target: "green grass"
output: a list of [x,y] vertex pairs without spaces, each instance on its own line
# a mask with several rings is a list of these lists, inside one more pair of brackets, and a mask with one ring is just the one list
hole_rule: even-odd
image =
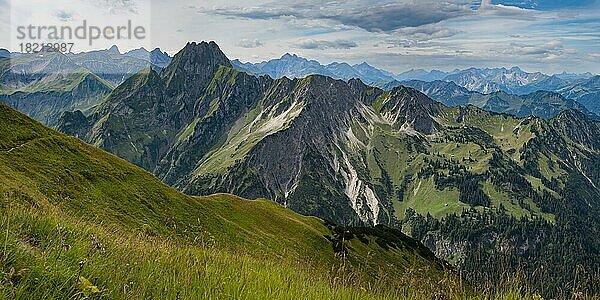
[[454,188],[448,188],[441,191],[436,188],[433,178],[420,179],[410,184],[407,190],[404,201],[396,203],[394,208],[398,218],[403,219],[407,209],[411,208],[421,215],[427,215],[429,212],[433,217],[442,218],[448,214],[470,208],[470,206],[459,201],[459,191]]
[[[269,298],[292,299],[305,297],[309,299],[374,299],[414,294],[415,290],[373,288],[368,290],[353,288],[354,280],[352,274],[329,278],[300,260],[259,259],[244,252],[223,251],[210,236],[202,237],[195,246],[178,243],[167,238],[124,232],[118,227],[91,224],[56,211],[39,212],[14,203],[8,204],[4,198],[3,203],[3,230],[2,239],[4,246],[2,263],[5,279],[0,297],[30,299],[66,298],[71,297],[82,298],[86,295],[94,295],[98,298],[142,299],[147,298],[189,299],[194,298],[240,298],[262,299]],[[414,267],[409,272],[421,272],[422,268]],[[82,281],[88,281],[87,286],[82,286]],[[415,282],[421,275],[411,279]]]
[[466,166],[471,173],[476,174],[481,174],[489,169],[489,162],[492,157],[492,152],[487,152],[478,145],[472,142],[466,143],[459,143],[447,142],[445,143],[434,143],[431,148],[434,153],[438,153],[450,160]]
[[523,200],[524,204],[529,207],[527,208],[522,207],[514,197],[503,191],[499,191],[491,182],[487,181],[483,184],[483,191],[490,197],[493,207],[499,208],[501,204],[506,209],[506,213],[519,219],[523,217],[531,219],[535,216],[540,216],[550,222],[555,223],[555,216],[547,213],[542,213],[539,207],[529,198]]
[[80,84],[86,80],[95,81],[106,90],[112,90],[112,86],[107,82],[95,75],[91,73],[86,68],[81,68],[65,74],[50,75],[49,78],[43,81],[30,85],[23,89],[18,90],[29,93],[34,93],[38,92],[42,93],[47,92],[69,92],[75,90]]
[[[460,213],[471,206],[460,201],[460,195],[457,188],[447,188],[440,190],[435,184],[433,177],[421,178],[417,174],[428,165],[425,160],[444,162],[458,166],[464,166],[470,174],[485,174],[489,169],[495,149],[488,145],[481,145],[473,141],[459,139],[460,142],[454,142],[453,138],[460,138],[462,134],[461,129],[450,129],[444,134],[433,137],[424,144],[427,149],[425,153],[416,153],[411,147],[415,142],[402,133],[395,132],[390,128],[378,123],[368,134],[360,122],[355,120],[351,125],[352,133],[359,144],[349,147],[348,151],[359,161],[364,161],[368,172],[367,176],[381,182],[385,179],[382,176],[386,173],[391,185],[397,189],[404,184],[402,182],[407,175],[410,179],[403,190],[402,199],[398,199],[399,195],[389,194],[395,216],[399,219],[404,219],[407,208],[411,208],[421,215],[429,214],[440,220],[449,214]],[[521,149],[528,140],[534,137],[530,130],[532,123],[521,125],[522,120],[507,115],[494,115],[483,111],[473,110],[465,121],[469,125],[482,127],[500,149]],[[502,205],[507,209],[507,213],[518,218],[523,217],[542,216],[547,220],[554,222],[554,215],[542,213],[531,199],[524,199],[525,204],[523,208],[515,198],[504,191],[499,191],[489,182],[484,183],[484,192],[490,197],[492,206],[496,208]],[[450,170],[442,168],[441,173],[448,174]],[[452,119],[457,117],[446,115],[442,118]],[[544,188],[540,181],[536,188]],[[513,156],[520,156],[518,150]],[[452,109],[448,109],[447,113],[453,113]],[[516,132],[513,128],[520,128]],[[476,209],[483,210],[483,206]]]

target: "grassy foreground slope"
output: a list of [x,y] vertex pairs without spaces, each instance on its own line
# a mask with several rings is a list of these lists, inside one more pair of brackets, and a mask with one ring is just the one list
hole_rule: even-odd
[[168,187],[141,169],[78,140],[53,131],[0,103],[0,298],[44,299],[55,298],[123,298],[132,299],[155,298],[383,298],[447,296],[456,297],[469,292],[449,270],[429,250],[398,232],[382,227],[367,229],[334,227],[316,218],[300,216],[275,203],[264,200],[250,201],[227,195],[204,197],[188,197]]

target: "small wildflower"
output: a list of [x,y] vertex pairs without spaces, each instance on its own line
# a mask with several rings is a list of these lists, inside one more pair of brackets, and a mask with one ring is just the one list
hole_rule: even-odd
[[79,268],[80,273],[82,271],[85,264],[86,264],[86,260],[82,260],[78,262]]
[[92,244],[100,253],[104,254],[106,251],[104,245],[100,243],[96,236],[92,234],[90,237]]

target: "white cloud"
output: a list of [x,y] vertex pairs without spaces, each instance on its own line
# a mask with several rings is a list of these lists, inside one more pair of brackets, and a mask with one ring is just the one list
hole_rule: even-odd
[[451,37],[457,34],[461,33],[461,31],[453,28],[449,28],[441,24],[428,24],[423,26],[415,27],[411,27],[403,28],[396,30],[394,35],[399,35],[404,38],[411,40],[418,41],[427,41],[436,39],[445,38]]
[[499,49],[498,52],[503,54],[516,55],[525,55],[538,56],[538,57],[555,59],[565,54],[573,54],[577,52],[573,49],[566,49],[563,44],[562,40],[551,40],[544,43],[538,44],[512,43],[507,47]]
[[301,19],[322,20],[329,20],[345,25],[363,29],[369,32],[389,32],[400,28],[413,27],[436,23],[445,20],[472,14],[471,6],[461,2],[444,2],[432,0],[414,1],[401,0],[392,1],[388,0],[370,1],[362,1],[354,0],[341,2],[324,0],[314,0],[292,3],[271,3],[260,6],[232,6],[205,8],[200,8],[199,11],[205,14],[221,15],[231,17],[260,20],[275,19],[290,17]]
[[340,40],[342,39],[330,41],[325,40],[305,39],[307,40],[302,40],[296,43],[295,45],[300,48],[305,49],[316,49],[320,50],[333,49],[349,49],[358,47],[357,43],[353,41],[349,40]]
[[245,48],[258,48],[264,46],[264,43],[261,41],[257,39],[242,39],[236,44],[240,47]]
[[[600,23],[600,10],[595,7],[557,9],[557,4],[567,5],[566,1],[550,0],[556,4],[532,5],[529,0],[470,0],[426,1],[408,0],[301,0],[285,2],[270,0],[194,0],[152,1],[151,12],[143,5],[151,0],[124,1],[120,0],[58,0],[60,4],[43,0],[12,0],[16,3],[25,3],[25,10],[14,19],[26,22],[59,23],[59,15],[52,15],[59,9],[69,12],[78,12],[74,16],[78,21],[86,19],[96,24],[122,25],[124,16],[133,18],[134,22],[146,24],[145,16],[149,16],[151,39],[144,41],[153,45],[117,43],[121,49],[160,47],[171,53],[177,52],[188,41],[215,40],[230,58],[256,61],[280,57],[283,53],[291,52],[324,62],[331,61],[366,62],[395,71],[401,71],[410,67],[452,69],[458,67],[512,66],[517,65],[536,70],[559,68],[571,71],[594,71],[600,69],[600,37],[598,30]],[[95,44],[93,48],[105,48],[111,45]],[[11,30],[0,26],[0,32]],[[126,15],[112,15],[120,11]],[[76,50],[84,50],[84,43]],[[582,3],[588,0],[573,0]],[[66,21],[69,15],[62,15]]]

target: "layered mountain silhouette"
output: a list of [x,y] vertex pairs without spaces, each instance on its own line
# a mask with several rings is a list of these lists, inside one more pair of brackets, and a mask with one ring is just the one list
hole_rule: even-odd
[[[539,72],[529,73],[517,67],[507,68],[472,68],[447,72],[438,70],[427,71],[422,69],[414,69],[397,74],[393,74],[384,70],[373,67],[365,63],[354,65],[335,62],[325,66],[314,60],[309,60],[296,55],[286,54],[280,58],[258,63],[243,63],[238,60],[232,61],[233,66],[238,70],[257,75],[267,75],[273,78],[301,78],[311,75],[321,75],[343,80],[358,79],[369,85],[379,87],[385,90],[389,90],[404,84],[410,86],[421,81],[439,86],[444,82],[463,88],[469,92],[474,92],[485,95],[504,95],[500,98],[510,97],[514,99],[508,101],[519,107],[510,109],[506,112],[524,117],[529,113],[546,117],[553,117],[565,107],[577,109],[585,107],[584,113],[592,112],[596,115],[600,114],[600,97],[597,92],[600,88],[597,78],[589,72],[581,74],[563,72],[559,74],[547,75]],[[577,102],[582,105],[568,103],[555,105],[557,97],[543,97],[551,94],[537,93],[541,91],[546,91],[559,93],[569,102]],[[456,99],[442,101],[434,95],[429,95],[436,100],[445,103]],[[496,112],[504,112],[505,109],[491,108]],[[454,98],[463,96],[456,94]],[[522,105],[525,109],[519,110]]]
[[302,78],[311,75],[322,75],[338,79],[349,80],[354,78],[359,79],[368,84],[373,85],[381,85],[394,80],[394,74],[374,67],[364,62],[360,64],[352,65],[345,63],[332,63],[328,65],[323,65],[316,61],[303,58],[296,55],[287,53],[280,58],[258,63],[243,63],[238,60],[233,60],[232,65],[238,70],[257,75],[267,75],[274,79],[278,79],[283,77],[294,78]]
[[578,110],[582,112],[592,119],[597,119],[598,116],[588,111],[586,107],[578,102],[564,97],[561,93],[546,91],[537,91],[530,94],[522,95],[509,94],[502,91],[487,94],[471,91],[453,82],[445,81],[437,81],[429,82],[413,80],[404,82],[401,85],[412,87],[426,94],[433,99],[449,106],[462,106],[473,105],[488,111],[510,114],[519,117],[536,116],[545,119],[549,119],[554,117],[564,111],[570,109]]
[[78,65],[70,58],[60,53],[50,52],[43,54],[22,54],[10,59],[0,61],[0,101],[33,117],[49,126],[54,126],[63,112],[75,109],[85,111],[102,102],[103,98],[113,90],[112,85],[87,69]]
[[75,54],[71,53],[65,54],[45,49],[38,53],[18,53],[12,54],[6,50],[4,59],[0,58],[0,101],[32,117],[50,127],[54,127],[61,114],[66,111],[79,110],[88,113],[105,99],[104,98],[118,85],[131,76],[146,68],[152,68],[159,71],[167,65],[172,59],[158,48],[150,52],[142,48],[122,54],[117,47],[113,45],[110,49],[87,52]]

